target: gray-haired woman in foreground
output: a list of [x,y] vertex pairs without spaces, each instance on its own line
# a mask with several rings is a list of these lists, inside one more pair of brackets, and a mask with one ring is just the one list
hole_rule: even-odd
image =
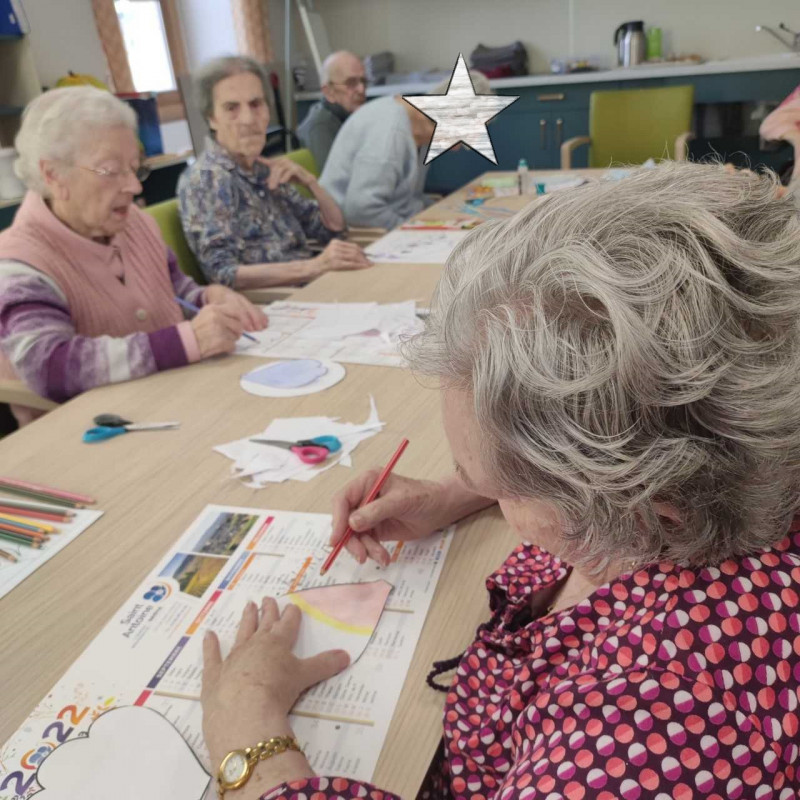
[[[348,520],[361,535],[348,545],[353,556],[386,562],[385,540],[417,538],[496,501],[523,542],[487,581],[493,614],[459,662],[445,704],[444,739],[422,796],[545,799],[796,798],[800,673],[800,522],[794,521],[800,481],[800,220],[790,200],[777,198],[775,181],[754,174],[728,175],[721,167],[669,164],[616,183],[599,183],[544,198],[509,220],[483,224],[451,255],[437,292],[427,330],[410,345],[411,365],[441,382],[444,424],[459,474],[437,483],[393,477],[377,501],[354,512],[376,475],[367,472],[335,500],[333,541],[341,537]],[[299,662],[290,652],[298,621],[295,609],[279,618],[273,600],[246,610],[238,645],[223,663],[215,637],[206,640],[205,732],[213,758],[270,736],[290,735],[286,714],[301,690],[345,666],[338,653]],[[290,751],[257,764],[258,781],[239,790],[241,797],[376,796],[374,788],[351,780],[315,776],[300,753]]]

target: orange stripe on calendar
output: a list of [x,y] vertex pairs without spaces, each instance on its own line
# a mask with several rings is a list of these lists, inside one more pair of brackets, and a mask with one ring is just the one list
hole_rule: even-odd
[[295,577],[287,593],[293,593],[301,581],[303,576],[313,561],[312,557],[308,557],[304,562],[301,568],[298,573]]
[[391,562],[396,562],[404,545],[404,541],[399,541],[396,546],[394,551],[391,557]]
[[246,548],[246,549],[250,551],[254,550],[262,537],[266,534],[267,530],[274,520],[274,517],[271,516],[267,518]]
[[255,558],[255,554],[251,553],[248,557],[244,563],[242,567],[237,573],[227,588],[230,590],[234,589],[241,577],[245,572]]
[[198,628],[207,615],[214,603],[218,600],[222,593],[219,589],[214,593],[194,620],[186,631],[187,635],[192,635]]

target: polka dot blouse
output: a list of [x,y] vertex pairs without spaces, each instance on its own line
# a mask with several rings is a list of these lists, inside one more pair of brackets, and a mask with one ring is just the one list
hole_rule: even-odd
[[[692,800],[786,800],[800,797],[800,780],[796,774],[800,740],[800,517],[787,537],[771,550],[701,569],[686,569],[667,563],[655,564],[602,586],[578,605],[538,619],[530,619],[530,596],[569,575],[567,565],[536,547],[521,544],[487,583],[492,614],[462,658],[445,701],[443,741],[422,790],[421,797],[484,800]],[[339,797],[389,800],[395,796],[368,783],[332,776],[283,784],[264,795],[264,800],[332,800]]]

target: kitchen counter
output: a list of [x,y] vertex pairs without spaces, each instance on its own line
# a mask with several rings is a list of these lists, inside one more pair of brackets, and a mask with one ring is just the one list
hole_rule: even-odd
[[[770,56],[763,56],[709,61],[697,64],[672,65],[668,63],[646,64],[631,67],[570,74],[542,74],[496,79],[489,81],[493,89],[508,89],[538,86],[643,80],[658,78],[782,70],[800,70],[800,53],[787,52]],[[366,96],[373,97],[393,94],[398,95],[425,94],[435,85],[430,81],[369,87]],[[321,92],[298,92],[295,97],[299,101],[315,100],[321,98]]]

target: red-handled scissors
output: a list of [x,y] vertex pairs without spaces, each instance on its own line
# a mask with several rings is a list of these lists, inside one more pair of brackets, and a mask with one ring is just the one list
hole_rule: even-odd
[[260,444],[265,444],[290,450],[304,463],[309,464],[320,464],[326,460],[331,451],[329,447],[313,444],[313,440],[306,440],[293,442],[289,441],[273,440],[257,438],[253,438],[249,441]]

